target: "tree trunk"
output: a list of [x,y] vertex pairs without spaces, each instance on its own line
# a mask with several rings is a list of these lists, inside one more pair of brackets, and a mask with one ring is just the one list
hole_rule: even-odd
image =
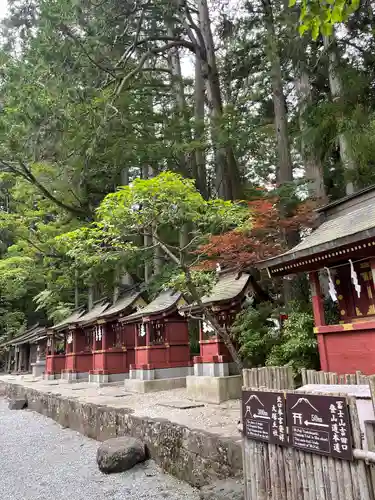
[[79,274],[77,269],[76,268],[75,273],[74,287],[75,301],[75,308],[77,309],[79,306]]
[[309,182],[309,186],[310,196],[318,200],[323,204],[326,203],[327,199],[325,188],[323,166],[319,156],[311,145],[307,145],[305,139],[306,133],[306,120],[305,116],[307,107],[312,101],[312,97],[309,76],[304,67],[300,71],[299,77],[296,83],[299,103],[299,123],[301,135],[301,151],[306,173],[306,177]]
[[[330,37],[323,37],[325,50],[328,51],[328,71],[330,91],[333,102],[338,101],[342,98],[342,83],[339,75],[337,71],[338,61],[338,57],[334,35]],[[339,121],[338,125],[339,131],[338,139],[341,163],[344,169],[344,174],[350,178],[346,181],[346,194],[349,195],[355,193],[355,186],[353,181],[351,178],[356,169],[356,165],[346,132],[340,131],[344,117],[342,117]]]
[[[168,54],[168,64],[171,74],[171,85],[174,92],[176,113],[179,119],[180,123],[182,123],[186,114],[186,105],[184,84],[182,76],[180,57],[178,47],[173,47]],[[182,151],[179,155],[180,168],[184,175],[189,175],[188,161],[184,153]],[[167,32],[171,38],[175,36],[175,30],[173,25],[169,24]],[[184,137],[179,137],[179,140],[184,139],[188,140],[192,138],[188,132],[182,136]]]
[[240,199],[242,193],[241,178],[238,165],[233,150],[231,146],[222,144],[221,131],[221,124],[223,112],[223,107],[218,69],[217,68],[216,57],[207,0],[198,0],[198,12],[200,29],[205,45],[204,50],[206,58],[202,63],[203,71],[203,75],[206,81],[207,97],[209,102],[209,106],[211,127],[211,134],[216,164],[216,189],[219,197],[229,200]]
[[[151,261],[148,261],[147,258],[144,267],[144,279],[145,283],[149,282],[152,276],[152,270],[153,266]],[[142,178],[145,179],[152,177],[153,173],[152,169],[148,166],[143,166],[142,169]],[[144,237],[144,246],[146,250],[148,246],[149,248],[153,243],[152,236],[146,235]]]
[[[276,37],[273,12],[271,0],[262,0],[263,6],[265,28],[267,32],[267,54],[270,65],[270,72],[274,113],[274,118],[278,157],[278,162],[276,174],[276,178],[278,185],[282,186],[293,181],[293,166],[291,157],[288,131],[287,110],[286,102],[283,89],[283,85],[280,56],[277,35]],[[295,298],[295,291],[293,286],[293,282],[288,279],[284,279],[283,284],[283,295],[284,303],[287,304]],[[299,235],[297,231],[293,230],[285,230],[283,236],[288,248],[293,248],[297,243],[299,239]],[[279,205],[280,209],[280,213],[283,218],[287,215],[285,203],[282,199]]]
[[267,33],[267,53],[271,69],[271,77],[272,93],[274,109],[274,117],[278,156],[277,182],[281,184],[293,181],[293,169],[290,150],[288,131],[286,102],[283,90],[283,86],[280,57],[278,43],[275,31],[273,13],[271,0],[263,0],[264,16],[264,20]]
[[123,186],[127,186],[129,183],[129,171],[127,167],[123,167],[121,171],[121,179],[120,179],[122,187]]
[[[195,61],[195,97],[194,116],[195,120],[194,135],[194,141],[201,141],[205,142],[205,126],[204,122],[205,116],[205,89],[204,80],[202,74],[202,61],[199,52],[197,50]],[[205,199],[208,199],[208,191],[205,152],[204,147],[197,146],[195,152],[195,170],[193,173],[196,180],[197,188]]]
[[94,303],[94,285],[92,285],[90,284],[88,288],[88,308],[89,312],[93,307]]

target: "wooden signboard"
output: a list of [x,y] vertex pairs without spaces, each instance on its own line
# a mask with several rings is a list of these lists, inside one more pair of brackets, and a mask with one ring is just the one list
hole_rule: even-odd
[[350,418],[345,398],[341,397],[318,395],[314,395],[293,393],[286,396],[286,409],[289,432],[289,438],[291,446],[302,450],[348,460],[353,460],[351,435]]
[[243,430],[245,437],[253,439],[268,442],[274,444],[287,445],[286,421],[284,393],[253,391],[243,391],[242,403],[243,419]]

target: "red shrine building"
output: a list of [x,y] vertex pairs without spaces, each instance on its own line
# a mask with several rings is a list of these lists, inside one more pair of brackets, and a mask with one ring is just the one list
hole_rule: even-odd
[[106,299],[95,303],[91,310],[79,309],[63,321],[50,329],[47,345],[46,370],[47,378],[61,378],[68,381],[86,380],[97,383],[106,383],[120,381],[128,377],[130,364],[134,363],[135,355],[134,351],[135,341],[133,328],[127,326],[120,322],[121,317],[138,310],[146,305],[139,292],[133,290],[124,293],[112,306]]
[[188,323],[178,312],[178,306],[186,303],[181,294],[170,291],[164,291],[145,307],[134,313],[119,319],[126,329],[131,328],[135,339],[134,354],[134,362],[130,366],[129,379],[125,381],[125,388],[129,390],[145,392],[186,386],[186,376],[191,373],[192,365],[190,358]]
[[[270,277],[284,277],[305,271],[309,277],[315,326],[318,341],[321,369],[325,371],[332,371],[340,374],[353,373],[358,370],[366,374],[375,374],[375,186],[334,202],[318,210],[320,226],[300,243],[286,253],[259,263],[258,267],[267,269]],[[324,309],[324,297],[329,297],[337,309],[338,319],[332,325]]]
[[143,308],[146,304],[139,291],[130,290],[121,297],[110,307],[103,312],[96,318],[92,333],[93,338],[92,359],[92,367],[89,373],[89,381],[99,383],[108,383],[121,381],[129,377],[129,367],[135,363],[135,338],[133,326],[122,321],[123,317],[133,313]]
[[[230,272],[223,272],[209,295],[202,298],[202,304],[210,309],[211,313],[215,316],[219,324],[228,328],[231,326],[236,316],[242,308],[250,288],[250,275],[246,273]],[[217,336],[211,326],[203,320],[200,323],[200,336],[199,340],[200,350],[199,356],[194,357],[194,375],[199,376],[225,376],[237,374],[239,373],[223,340]],[[194,304],[185,306],[180,308],[180,313],[184,314],[188,317],[189,315],[198,316],[200,307]]]
[[69,378],[65,373],[66,367],[66,354],[71,353],[72,349],[71,345],[78,320],[85,314],[85,309],[77,309],[68,317],[48,330],[47,350],[46,361],[46,370],[45,375],[47,379],[57,379],[62,377]]
[[[239,398],[241,395],[242,379],[234,362],[223,340],[216,335],[210,324],[202,319],[200,323],[200,354],[193,358],[194,368],[193,374],[187,378],[187,388],[189,396],[194,399],[207,402],[219,403],[225,400]],[[202,298],[202,303],[216,318],[219,324],[227,328],[231,326],[237,314],[241,311],[253,290],[251,283],[251,276],[245,273],[229,271],[221,273],[217,282],[209,295]],[[200,306],[193,304],[180,307],[180,313],[187,317],[191,316],[198,317],[202,314]]]
[[93,308],[78,318],[76,323],[72,325],[66,339],[65,367],[62,373],[62,378],[71,381],[82,379],[89,379],[89,375],[92,370],[93,362],[93,353],[96,349],[96,320],[110,305],[105,299],[94,304]]

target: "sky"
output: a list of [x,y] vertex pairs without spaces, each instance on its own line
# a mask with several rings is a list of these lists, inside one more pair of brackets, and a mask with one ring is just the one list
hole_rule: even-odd
[[7,9],[7,0],[0,0],[0,19],[4,17],[6,13]]

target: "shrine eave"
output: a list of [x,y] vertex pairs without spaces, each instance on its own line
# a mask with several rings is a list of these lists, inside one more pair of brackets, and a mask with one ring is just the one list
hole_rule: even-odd
[[141,296],[141,292],[132,290],[134,291],[129,292],[125,294],[121,297],[112,305],[101,314],[98,317],[98,319],[105,319],[103,320],[112,319],[115,317],[125,313],[134,306],[134,304]]
[[363,257],[367,257],[375,256],[375,227],[364,231],[352,234],[317,245],[298,250],[298,246],[283,254],[257,263],[258,269],[266,269],[271,276],[284,276],[301,272],[306,272],[316,270],[333,265],[339,262],[351,259],[356,260]]
[[86,312],[84,308],[78,308],[69,316],[67,317],[59,323],[55,325],[54,324],[50,330],[49,328],[48,334],[55,332],[61,331],[65,329],[68,329],[70,325],[76,324],[78,321],[85,313]]
[[212,308],[215,307],[225,309],[233,304],[233,302],[237,302],[242,299],[249,286],[251,278],[250,274],[246,273],[231,272],[224,275],[220,276],[218,281],[212,289],[210,295],[201,298],[202,305],[195,303],[183,306],[179,308],[179,312],[183,314],[187,313],[188,315],[195,312],[200,312],[203,306]]
[[150,303],[146,306],[138,311],[128,316],[123,317],[119,319],[120,322],[129,323],[137,322],[150,319],[152,317],[162,315],[164,316],[169,314],[175,310],[177,310],[177,305],[180,300],[184,300],[181,293],[174,293],[170,291],[164,291],[158,296]]
[[37,341],[44,337],[44,333],[46,333],[46,328],[36,325],[31,328],[22,334],[17,336],[10,340],[0,345],[0,348],[4,348],[4,347],[21,345],[27,343],[32,343]]
[[82,327],[88,326],[93,323],[110,307],[110,303],[109,302],[105,300],[101,300],[96,303],[92,309],[82,316],[81,315],[77,321],[77,324]]

